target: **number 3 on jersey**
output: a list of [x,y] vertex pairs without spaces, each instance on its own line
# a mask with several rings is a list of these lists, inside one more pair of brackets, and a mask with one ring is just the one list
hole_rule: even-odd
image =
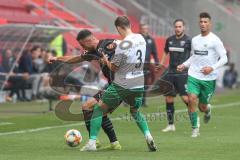
[[135,68],[140,68],[142,64],[142,54],[141,50],[137,50],[136,54],[137,58],[137,63],[135,64]]

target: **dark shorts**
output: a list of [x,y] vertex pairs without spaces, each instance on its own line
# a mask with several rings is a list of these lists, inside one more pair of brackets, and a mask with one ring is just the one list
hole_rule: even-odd
[[186,91],[187,87],[186,89],[188,75],[186,74],[166,74],[163,78],[163,80],[165,80],[169,82],[173,85],[174,89],[168,93],[164,95],[167,96],[171,96],[175,97],[178,93],[181,96],[186,96],[187,94],[187,89]]

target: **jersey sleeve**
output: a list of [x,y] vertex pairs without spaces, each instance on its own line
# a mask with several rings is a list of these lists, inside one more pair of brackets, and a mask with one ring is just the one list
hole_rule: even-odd
[[118,41],[117,47],[116,47],[114,56],[113,57],[111,61],[111,63],[112,63],[117,66],[118,66],[122,65],[120,64],[126,61],[127,57],[126,54],[125,56],[126,51],[127,53],[129,48],[120,47],[123,42],[124,41]]
[[125,62],[126,61],[126,57],[125,54],[121,53],[122,54],[115,54],[112,59],[111,62],[112,63],[118,67],[122,64],[121,63]]
[[215,70],[218,69],[218,68],[223,66],[223,65],[227,63],[228,60],[227,55],[226,49],[225,49],[223,44],[221,40],[217,38],[215,44],[216,42],[215,46],[215,50],[219,56],[220,58],[217,63],[216,63],[211,67]]
[[194,55],[191,55],[189,59],[188,59],[183,63],[184,65],[185,66],[189,68],[194,59]]
[[152,45],[151,46],[152,52],[151,53],[154,59],[155,63],[159,63],[158,55],[156,45],[154,38],[151,37],[152,41]]

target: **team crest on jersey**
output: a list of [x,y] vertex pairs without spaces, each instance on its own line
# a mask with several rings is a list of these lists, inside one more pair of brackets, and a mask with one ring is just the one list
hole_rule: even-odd
[[171,41],[169,41],[169,44],[172,45],[174,43]]
[[180,41],[180,45],[183,46],[184,46],[186,42],[184,41]]
[[207,44],[204,44],[204,47],[207,48]]
[[126,40],[122,41],[119,45],[119,48],[123,50],[125,50],[131,48],[133,44],[131,41]]

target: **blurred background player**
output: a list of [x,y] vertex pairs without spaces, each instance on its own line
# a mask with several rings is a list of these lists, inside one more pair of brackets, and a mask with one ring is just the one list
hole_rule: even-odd
[[180,63],[181,64],[187,60],[190,56],[191,48],[191,38],[184,33],[185,29],[185,24],[184,20],[180,19],[176,19],[173,24],[175,31],[175,35],[168,37],[165,44],[164,52],[160,67],[165,63],[167,55],[170,55],[170,61],[167,74],[163,76],[163,80],[165,80],[169,82],[174,86],[174,90],[171,91],[165,95],[166,108],[168,124],[166,128],[162,130],[164,132],[175,131],[174,118],[174,113],[175,109],[174,104],[174,97],[176,97],[176,93],[180,95],[182,100],[186,105],[187,107],[188,103],[188,96],[186,91],[187,75],[187,69],[182,72],[177,71],[177,67]]
[[197,137],[200,135],[199,128],[199,122],[198,115],[196,109],[197,102],[199,99],[198,107],[200,111],[205,113],[204,118],[204,122],[208,123],[211,117],[211,107],[209,103],[213,95],[215,90],[217,74],[218,74],[217,69],[223,66],[227,63],[228,60],[225,49],[222,42],[218,36],[211,32],[211,25],[212,27],[211,17],[209,13],[204,12],[199,14],[199,22],[201,34],[195,36],[192,40],[192,56],[186,61],[182,64],[177,67],[179,71],[183,71],[185,68],[189,67],[188,73],[187,90],[189,97],[189,113],[192,126],[192,137]]
[[158,55],[156,47],[156,44],[154,38],[150,35],[149,30],[149,26],[146,24],[141,24],[140,27],[140,33],[144,38],[146,42],[146,50],[145,61],[144,66],[145,90],[143,97],[143,106],[147,106],[146,103],[146,91],[148,88],[148,84],[152,84],[155,78],[154,75],[154,67],[151,67],[151,55],[153,56],[154,60],[154,64],[158,64],[159,62]]
[[227,69],[224,73],[223,80],[223,84],[225,88],[227,88],[232,89],[237,87],[237,80],[238,74],[236,70],[235,69],[235,65],[234,63],[230,63],[229,65],[229,69]]
[[[99,50],[104,50],[104,53],[106,53],[110,60],[114,54],[115,50],[115,48],[114,39],[111,39],[99,40],[93,35],[91,31],[84,29],[86,30],[83,30],[78,33],[77,40],[79,43],[86,51],[83,55],[75,56],[74,56],[53,57],[48,60],[52,62],[56,61],[60,61],[68,63],[78,63],[83,61],[100,60],[101,56],[102,53],[99,53]],[[106,149],[117,150],[121,150],[121,146],[117,139],[113,125],[111,121],[106,114],[102,118],[102,124],[101,124],[104,131],[107,135],[110,141],[110,146],[103,148]],[[104,91],[100,91],[90,99],[85,102],[82,106],[82,110],[86,127],[90,135],[90,120],[92,116],[93,110],[93,106],[98,102],[101,97],[103,93],[102,92]],[[107,79],[109,84],[111,84],[113,80],[114,76],[114,73],[105,65],[101,65],[101,68],[104,75]],[[99,141],[96,145],[100,146]]]

